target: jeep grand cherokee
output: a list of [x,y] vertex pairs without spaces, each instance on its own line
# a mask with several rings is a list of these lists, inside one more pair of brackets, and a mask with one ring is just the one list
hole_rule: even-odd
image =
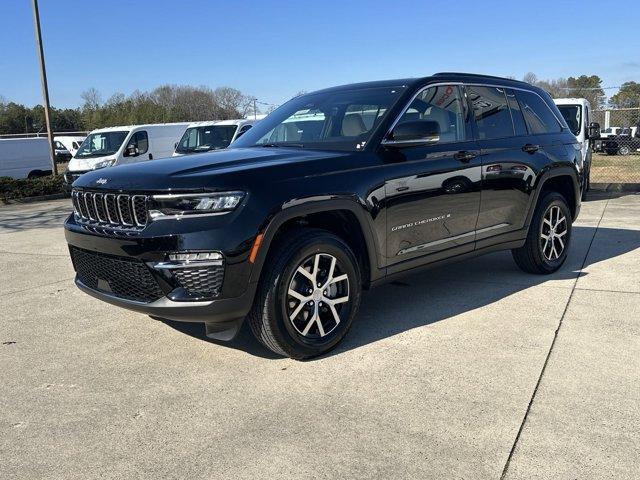
[[205,324],[208,336],[230,340],[246,318],[256,338],[276,353],[302,359],[322,354],[341,342],[357,314],[362,290],[420,268],[509,248],[518,266],[529,273],[546,274],[556,271],[566,259],[573,222],[579,213],[582,178],[579,145],[547,93],[529,84],[501,78],[467,74],[444,73],[422,78],[373,82],[332,88],[300,96],[285,103],[224,151],[117,167],[85,174],[73,184],[74,213],[64,223],[78,287],[103,301],[161,318]]

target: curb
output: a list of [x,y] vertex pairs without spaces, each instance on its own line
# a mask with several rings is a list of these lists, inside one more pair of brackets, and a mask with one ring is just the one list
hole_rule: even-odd
[[610,192],[640,192],[640,183],[590,183],[590,189],[593,190],[603,191]]
[[57,194],[43,195],[42,196],[24,197],[25,198],[2,200],[0,203],[7,205],[11,205],[33,203],[43,201],[53,200],[60,199],[69,198],[69,195],[62,193]]

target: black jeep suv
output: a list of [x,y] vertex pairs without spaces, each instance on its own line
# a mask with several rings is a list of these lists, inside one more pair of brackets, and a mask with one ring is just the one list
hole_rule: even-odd
[[64,225],[79,288],[103,301],[165,319],[204,323],[210,338],[232,339],[246,317],[256,338],[273,351],[302,360],[330,350],[345,336],[358,310],[362,290],[407,272],[492,251],[511,249],[517,266],[530,273],[547,274],[556,271],[566,259],[572,225],[580,210],[581,178],[580,147],[548,94],[529,84],[501,78],[447,72],[424,78],[374,82],[332,88],[291,99],[246,133],[227,150],[116,167],[85,174],[73,184],[73,212]]

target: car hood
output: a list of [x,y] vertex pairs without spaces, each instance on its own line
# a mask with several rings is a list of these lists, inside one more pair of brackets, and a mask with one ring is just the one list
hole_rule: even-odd
[[327,163],[350,154],[342,152],[323,151],[281,147],[273,148],[253,147],[221,150],[207,153],[197,154],[105,168],[89,172],[81,176],[72,186],[77,187],[116,190],[171,190],[200,189],[208,187],[224,187],[247,179],[265,181],[271,181],[299,176],[307,176],[321,173],[326,169]]

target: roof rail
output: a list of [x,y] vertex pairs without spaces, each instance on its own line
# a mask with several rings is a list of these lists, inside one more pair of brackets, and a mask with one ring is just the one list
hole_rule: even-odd
[[519,81],[521,80],[512,79],[504,77],[489,75],[469,73],[459,72],[438,72],[432,76],[464,76],[468,77],[487,78],[506,80],[518,83],[521,83],[529,85],[527,82]]

